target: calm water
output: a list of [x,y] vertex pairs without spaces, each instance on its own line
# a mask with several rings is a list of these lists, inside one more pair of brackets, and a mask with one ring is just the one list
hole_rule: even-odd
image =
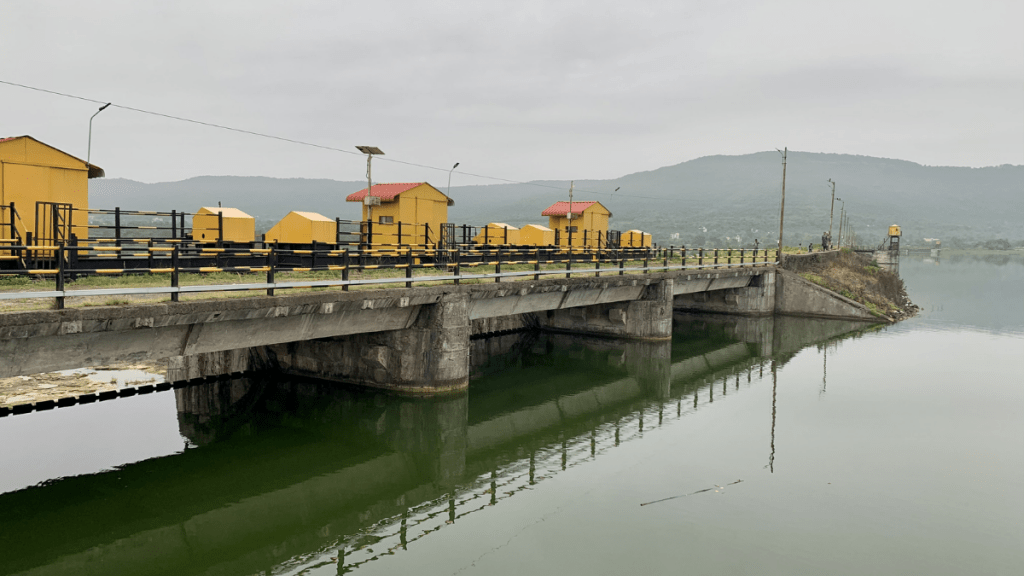
[[317,382],[243,379],[97,404],[0,419],[0,574],[564,574],[1021,574],[1024,565],[1024,258],[905,259],[901,271],[922,316],[887,328],[799,319],[752,320],[678,316],[672,343],[645,344],[556,336],[511,336],[475,341],[470,393],[438,400],[413,400]]

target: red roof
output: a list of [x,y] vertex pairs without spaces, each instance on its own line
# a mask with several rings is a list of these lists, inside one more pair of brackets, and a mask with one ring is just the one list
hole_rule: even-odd
[[[379,197],[384,201],[392,201],[402,193],[417,187],[425,183],[391,183],[389,184],[379,184],[373,185],[371,195],[375,197]],[[367,196],[367,189],[363,189],[347,196],[346,201],[353,202],[360,202]]]
[[[559,201],[543,211],[540,215],[545,216],[566,216],[569,209],[569,202],[563,201]],[[596,201],[574,201],[572,204],[572,210],[573,214],[581,214],[593,205],[598,204]]]
[[8,137],[4,138],[0,138],[0,142],[4,142],[14,140],[22,137]]
[[[452,206],[454,201],[428,183],[424,182],[419,182],[415,183],[401,183],[379,184],[373,185],[371,196],[378,197],[383,201],[388,202],[394,201],[400,194],[421,186],[426,186],[440,194],[445,198],[448,206]],[[367,190],[363,189],[346,197],[346,201],[353,202],[361,202],[367,196]]]

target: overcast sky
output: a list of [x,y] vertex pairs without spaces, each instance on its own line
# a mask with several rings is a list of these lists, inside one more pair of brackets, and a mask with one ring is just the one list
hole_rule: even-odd
[[[788,146],[791,150],[846,153],[904,159],[930,165],[981,166],[1024,163],[1024,2],[954,1],[765,2],[519,1],[289,1],[187,2],[0,0],[0,79],[169,114],[351,150],[359,144],[377,145],[392,159],[445,168],[461,162],[452,184],[487,183],[458,172],[464,171],[516,180],[610,178],[715,154],[743,154]],[[92,158],[109,176],[156,182],[202,175],[254,175],[360,180],[366,165],[360,157],[228,132],[111,107],[94,119]],[[27,134],[85,159],[89,118],[98,105],[0,84],[0,136]],[[445,172],[375,161],[374,181],[447,181]]]

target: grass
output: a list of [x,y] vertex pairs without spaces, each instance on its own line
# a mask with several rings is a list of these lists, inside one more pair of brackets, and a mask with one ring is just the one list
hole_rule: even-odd
[[[875,316],[881,317],[886,315],[879,306],[870,300],[865,298],[861,295],[856,294],[850,290],[831,285],[825,278],[813,273],[801,273],[798,275],[815,284],[837,293],[849,299],[862,304]],[[890,303],[888,306],[894,310],[899,309]],[[866,271],[869,268],[865,267]]]
[[905,288],[901,279],[896,275],[882,268],[873,260],[869,262],[851,251],[844,249],[837,258],[826,263],[821,263],[802,270],[798,275],[817,285],[821,286],[863,305],[875,316],[893,316],[898,317],[905,312],[899,305],[907,303]]

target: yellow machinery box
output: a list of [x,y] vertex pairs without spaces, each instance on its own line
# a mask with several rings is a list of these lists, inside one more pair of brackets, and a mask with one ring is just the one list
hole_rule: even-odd
[[336,242],[337,230],[336,222],[318,213],[292,211],[270,229],[265,236],[266,242],[271,243],[309,245],[313,242],[334,244]]
[[[213,243],[219,240],[236,243],[252,243],[255,239],[255,221],[253,217],[235,208],[209,207],[201,207],[193,217],[192,226],[192,237],[194,241],[202,243]],[[223,217],[223,238],[220,237],[220,231],[218,213]]]

